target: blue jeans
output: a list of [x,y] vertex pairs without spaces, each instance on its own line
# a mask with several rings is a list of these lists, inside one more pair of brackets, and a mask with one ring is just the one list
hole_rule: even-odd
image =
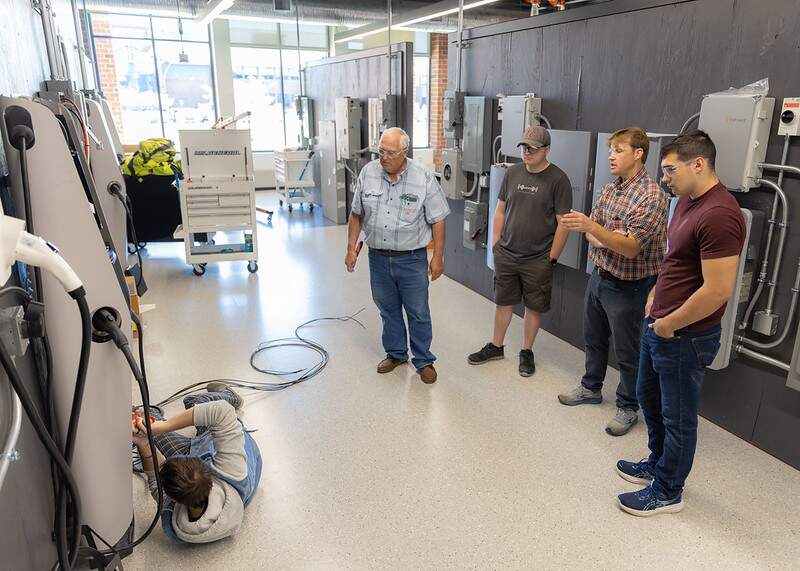
[[639,408],[636,391],[640,352],[640,333],[647,296],[655,281],[655,276],[633,281],[617,280],[601,276],[597,269],[591,276],[585,295],[584,314],[585,373],[580,383],[589,390],[600,390],[603,386],[608,364],[609,349],[612,340],[620,374],[620,380],[616,393],[616,407],[635,410]]
[[386,356],[404,361],[408,360],[408,338],[403,315],[404,309],[408,322],[408,329],[410,333],[410,345],[413,356],[412,363],[417,370],[432,364],[436,358],[430,351],[433,336],[428,297],[428,262],[426,249],[422,248],[407,255],[393,257],[378,255],[370,250],[369,256],[370,280],[373,299],[379,310],[382,320],[382,343]]
[[648,446],[651,452],[648,461],[655,475],[652,487],[659,499],[673,499],[682,493],[683,487],[691,469],[696,448],[699,405],[705,369],[713,360],[720,346],[720,326],[702,332],[692,333],[677,331],[675,337],[668,339],[660,338],[649,326],[654,319],[646,318],[641,334],[641,350],[637,390],[639,400],[648,430]]

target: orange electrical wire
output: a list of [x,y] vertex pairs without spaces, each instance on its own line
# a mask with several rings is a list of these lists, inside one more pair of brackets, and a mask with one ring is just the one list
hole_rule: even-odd
[[90,159],[90,144],[87,124],[83,118],[80,109],[74,101],[68,97],[62,96],[65,102],[69,104],[74,109],[76,117],[81,125],[83,131],[84,145],[84,152],[87,163]]

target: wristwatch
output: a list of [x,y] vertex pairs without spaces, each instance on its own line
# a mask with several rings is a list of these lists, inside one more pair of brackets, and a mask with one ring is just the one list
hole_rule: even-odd
[[556,258],[551,258],[550,260],[550,264],[554,266],[558,263],[558,259]]

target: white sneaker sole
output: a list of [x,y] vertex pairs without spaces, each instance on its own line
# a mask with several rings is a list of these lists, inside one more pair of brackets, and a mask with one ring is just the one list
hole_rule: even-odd
[[652,483],[652,479],[639,478],[634,476],[629,475],[622,471],[617,467],[615,467],[617,474],[623,479],[631,483],[647,486]]
[[677,503],[650,510],[636,510],[622,504],[618,499],[619,507],[625,512],[638,517],[649,517],[664,513],[676,513],[682,511],[684,504],[683,500]]

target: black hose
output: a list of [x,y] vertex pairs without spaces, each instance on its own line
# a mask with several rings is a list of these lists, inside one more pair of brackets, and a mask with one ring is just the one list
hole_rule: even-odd
[[[73,458],[78,426],[82,407],[92,341],[92,327],[90,310],[86,301],[84,288],[80,287],[76,292],[70,292],[77,304],[80,312],[82,333],[80,356],[65,444],[65,458],[70,465]],[[63,541],[67,541],[67,501],[66,490],[62,484],[59,489],[56,507],[56,535]],[[80,537],[80,527],[78,533],[72,537],[70,552],[70,565],[74,566],[77,560]]]
[[[81,503],[78,488],[66,459],[48,432],[44,423],[30,395],[24,386],[17,370],[2,340],[0,340],[0,363],[5,371],[13,388],[17,394],[26,413],[32,424],[37,435],[61,473],[65,484],[71,498],[74,517],[74,535],[80,538]],[[59,562],[59,566],[62,571],[69,571],[72,567],[67,551],[63,545],[59,546],[57,533],[57,546]]]

